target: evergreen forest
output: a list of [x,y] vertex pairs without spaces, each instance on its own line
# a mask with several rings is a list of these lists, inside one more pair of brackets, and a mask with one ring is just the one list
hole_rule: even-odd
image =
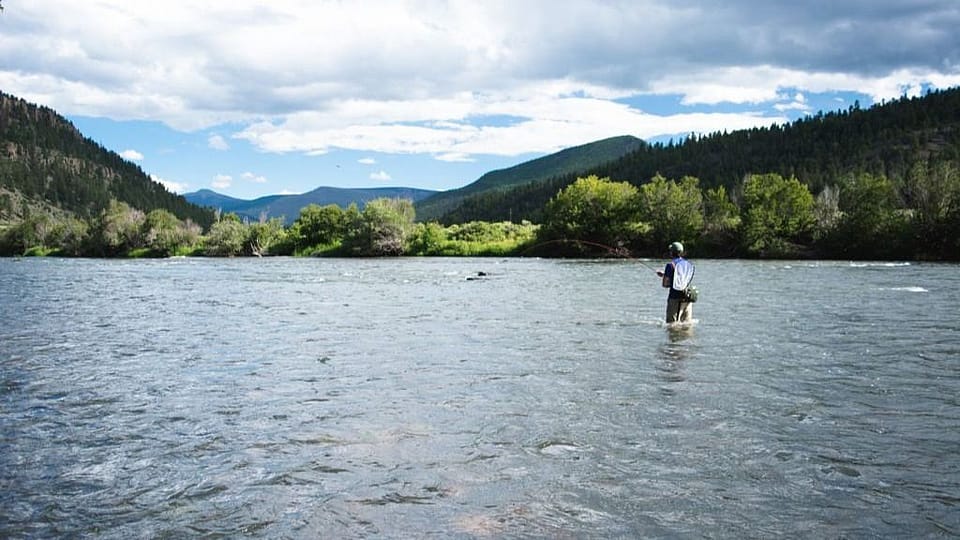
[[21,220],[36,212],[67,214],[86,220],[93,218],[108,207],[112,200],[126,203],[145,212],[159,208],[167,209],[181,219],[189,220],[203,227],[210,227],[215,214],[210,210],[194,206],[181,196],[170,192],[136,165],[81,134],[71,123],[52,110],[0,92],[0,223]]

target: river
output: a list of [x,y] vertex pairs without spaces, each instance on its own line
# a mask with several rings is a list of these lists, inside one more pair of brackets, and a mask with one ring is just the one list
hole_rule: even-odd
[[701,291],[693,326],[675,329],[662,324],[666,295],[652,269],[663,261],[415,258],[387,259],[236,259],[98,260],[41,258],[0,260],[0,537],[140,538],[177,537],[346,538],[771,538],[955,537],[960,534],[960,270],[956,264],[698,260],[695,281]]

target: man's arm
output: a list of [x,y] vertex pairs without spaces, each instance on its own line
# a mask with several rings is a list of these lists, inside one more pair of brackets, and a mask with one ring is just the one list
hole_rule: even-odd
[[[672,272],[657,271],[658,276],[662,277],[662,285],[665,289],[671,287],[672,283],[671,284],[672,278]],[[672,270],[672,266],[668,264],[667,268]]]

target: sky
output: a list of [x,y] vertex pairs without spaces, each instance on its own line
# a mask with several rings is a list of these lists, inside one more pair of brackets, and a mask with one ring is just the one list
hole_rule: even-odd
[[632,135],[652,142],[789,122],[809,114],[871,104],[960,85],[960,7],[958,0],[382,0],[277,0],[257,2],[244,0],[3,0],[0,15],[0,90],[54,110],[68,118],[86,136],[130,160],[175,193],[209,189],[241,199],[309,191],[318,187],[410,187],[442,191],[465,186],[489,171],[509,167],[566,148],[614,136]]

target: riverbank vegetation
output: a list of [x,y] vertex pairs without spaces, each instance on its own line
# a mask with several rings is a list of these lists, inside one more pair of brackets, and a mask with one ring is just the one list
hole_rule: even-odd
[[182,221],[166,210],[158,209],[145,213],[122,202],[112,201],[108,208],[91,221],[36,211],[20,222],[0,229],[0,255],[28,256],[143,257],[200,256],[222,257],[283,255],[308,256],[368,257],[412,255],[443,256],[509,256],[535,241],[539,227],[530,223],[496,223],[476,222],[443,226],[436,223],[415,223],[412,201],[399,199],[377,199],[369,202],[361,211],[355,204],[343,209],[335,205],[305,207],[290,227],[284,227],[282,218],[263,219],[257,222],[244,222],[234,214],[220,215],[206,232],[190,220]]
[[703,188],[695,176],[672,179],[657,175],[641,186],[592,175],[580,178],[557,193],[545,206],[541,224],[475,221],[450,225],[416,222],[413,202],[401,199],[375,199],[362,208],[308,205],[288,228],[280,217],[245,223],[234,214],[218,215],[207,231],[160,208],[145,213],[122,202],[112,201],[106,210],[90,220],[38,211],[0,231],[0,254],[117,257],[217,256],[221,257],[285,255],[306,256],[564,256],[569,257],[662,256],[666,245],[681,240],[697,257],[892,259],[960,260],[960,171],[951,163],[913,166],[905,182],[899,185],[882,176],[866,173],[844,176],[815,194],[798,179],[773,173],[748,175],[731,193],[723,186]]
[[[749,175],[729,194],[724,186],[703,189],[692,175],[674,181],[658,175],[642,186],[591,177],[580,179],[561,191],[547,204],[538,241],[560,246],[565,256],[595,256],[604,252],[627,252],[634,255],[662,256],[669,241],[680,240],[698,257],[960,260],[960,170],[950,162],[932,166],[918,165],[912,168],[906,182],[900,186],[882,176],[865,173],[844,176],[815,194],[795,177],[786,178],[776,173]],[[554,246],[544,254],[556,251]]]

